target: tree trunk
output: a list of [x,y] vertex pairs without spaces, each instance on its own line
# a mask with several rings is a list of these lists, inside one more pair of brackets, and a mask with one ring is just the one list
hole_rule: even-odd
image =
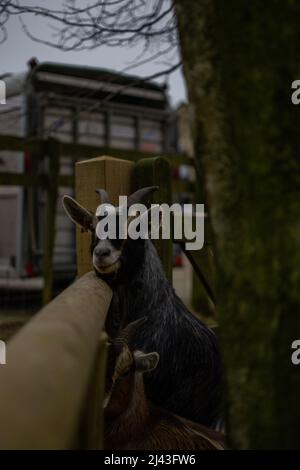
[[194,104],[196,118],[194,132],[198,169],[203,176],[206,202],[208,206],[214,236],[218,273],[218,305],[226,383],[229,443],[233,448],[300,448],[298,430],[300,426],[300,368],[291,363],[291,342],[300,337],[300,161],[298,145],[298,134],[300,127],[300,108],[291,103],[291,82],[300,77],[300,3],[292,0],[275,0],[268,2],[257,0],[175,0],[184,68],[190,100]]

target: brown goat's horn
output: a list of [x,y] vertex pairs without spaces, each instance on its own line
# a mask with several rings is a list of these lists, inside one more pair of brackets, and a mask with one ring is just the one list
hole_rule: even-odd
[[101,188],[97,188],[96,191],[99,195],[101,199],[101,204],[108,203],[109,203],[109,198],[108,194],[105,190]]
[[148,318],[145,316],[128,324],[121,332],[114,342],[123,342],[128,343],[133,338],[135,334],[138,330],[140,326],[146,322]]
[[134,204],[138,203],[145,197],[155,191],[159,189],[158,186],[152,186],[148,187],[142,188],[136,191],[128,197],[127,203],[128,207],[129,207]]

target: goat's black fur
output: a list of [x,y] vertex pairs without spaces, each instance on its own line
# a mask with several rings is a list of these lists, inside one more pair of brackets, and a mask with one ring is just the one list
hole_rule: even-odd
[[[115,335],[128,323],[146,315],[149,319],[140,329],[132,345],[135,349],[141,349],[145,352],[157,351],[161,357],[158,367],[145,378],[147,396],[155,403],[179,415],[208,426],[214,426],[220,416],[221,406],[221,374],[220,355],[215,334],[190,312],[176,294],[167,279],[155,248],[150,240],[132,240],[128,239],[122,248],[121,267],[116,274],[101,277],[107,281],[113,289],[113,298],[107,320],[107,329],[110,335]],[[97,241],[94,234],[92,249]],[[112,243],[122,243],[117,240],[112,240]]]

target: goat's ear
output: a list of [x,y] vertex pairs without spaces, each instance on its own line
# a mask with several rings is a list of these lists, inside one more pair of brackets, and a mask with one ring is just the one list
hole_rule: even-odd
[[65,211],[68,216],[73,222],[81,227],[85,231],[92,230],[94,222],[94,217],[93,213],[81,206],[76,200],[69,196],[65,195],[62,202]]
[[136,369],[137,371],[142,372],[148,372],[153,370],[157,367],[159,360],[159,354],[156,352],[152,352],[147,354],[143,353],[140,351],[136,351],[134,354]]

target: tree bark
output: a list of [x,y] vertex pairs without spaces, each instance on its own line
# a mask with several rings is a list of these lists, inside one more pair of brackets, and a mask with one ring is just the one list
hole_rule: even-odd
[[300,366],[294,366],[291,361],[291,342],[300,337],[300,194],[300,162],[298,140],[300,125],[300,108],[291,103],[291,82],[300,77],[300,30],[299,25],[300,3],[292,0],[276,0],[265,2],[258,0],[175,0],[182,56],[190,101],[195,109],[194,137],[198,169],[204,181],[205,201],[208,205],[214,237],[218,272],[218,305],[226,384],[229,443],[233,448],[300,448],[298,431],[300,424]]

